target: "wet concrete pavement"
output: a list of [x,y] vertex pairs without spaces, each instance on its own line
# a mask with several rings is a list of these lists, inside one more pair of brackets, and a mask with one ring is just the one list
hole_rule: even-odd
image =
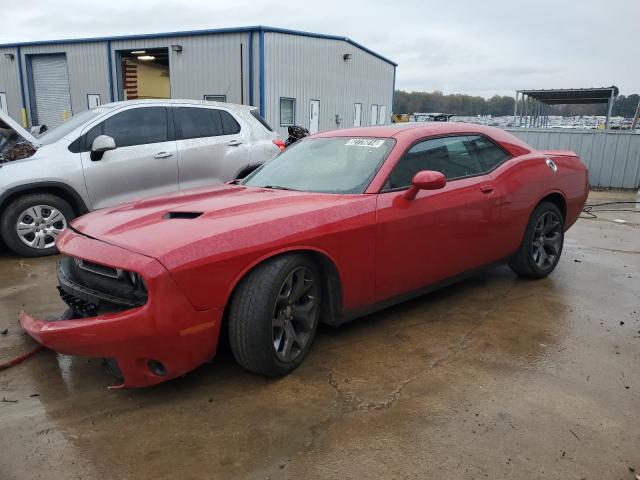
[[[319,478],[439,478],[456,479],[493,478],[634,479],[631,468],[640,468],[640,213],[601,212],[596,219],[581,219],[568,233],[561,263],[549,278],[538,281],[520,280],[506,266],[446,289],[365,318],[339,329],[321,328],[312,351],[302,367],[284,379],[268,379],[241,371],[226,348],[215,360],[183,378],[144,390],[106,391],[112,380],[99,360],[64,356],[45,351],[0,375],[0,479],[82,479]],[[0,361],[19,355],[35,345],[16,324],[16,314],[22,307],[39,316],[59,312],[63,307],[55,292],[54,258],[22,260],[0,252],[0,329],[9,329],[0,339]],[[634,194],[592,193],[589,203],[611,200],[638,200]]]

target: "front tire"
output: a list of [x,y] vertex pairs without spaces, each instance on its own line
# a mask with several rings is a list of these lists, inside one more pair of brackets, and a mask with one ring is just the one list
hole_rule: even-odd
[[231,349],[236,360],[241,366],[250,371],[269,376],[282,376],[288,374],[300,365],[308,352],[315,336],[320,313],[320,301],[321,289],[319,272],[313,261],[303,254],[287,254],[268,261],[258,266],[242,280],[232,298],[229,313],[229,337]]
[[555,268],[561,256],[564,238],[564,218],[558,207],[551,202],[542,202],[534,210],[527,225],[523,241],[516,255],[510,260],[509,265],[514,272],[521,276],[528,278],[543,278],[550,274]]
[[28,257],[37,257],[51,255],[59,252],[55,246],[55,241],[66,228],[68,224],[75,216],[73,209],[66,201],[54,195],[48,194],[28,194],[14,200],[7,206],[0,219],[0,232],[5,243],[12,251],[21,256]]

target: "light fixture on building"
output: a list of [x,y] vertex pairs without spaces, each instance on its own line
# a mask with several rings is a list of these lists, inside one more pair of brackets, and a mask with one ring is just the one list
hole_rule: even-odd
[[176,44],[175,45],[171,45],[171,49],[172,51],[177,53],[182,52],[182,48],[184,48],[180,45]]
[[351,59],[352,55],[349,53],[347,53],[343,55],[343,59],[345,62]]
[[151,55],[144,55],[136,57],[138,60],[147,61],[155,60],[156,57]]
[[7,60],[13,61],[15,57],[13,53],[5,53],[4,55]]
[[138,50],[134,51],[131,51],[131,54],[137,55],[141,55],[146,53],[146,51],[144,50]]

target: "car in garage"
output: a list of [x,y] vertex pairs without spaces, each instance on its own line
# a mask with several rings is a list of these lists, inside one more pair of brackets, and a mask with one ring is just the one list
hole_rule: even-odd
[[167,195],[94,212],[74,220],[58,242],[64,256],[58,264],[59,291],[70,310],[58,321],[39,320],[22,311],[20,325],[42,345],[67,354],[106,358],[126,388],[152,385],[187,373],[215,355],[221,332],[226,331],[235,358],[246,370],[270,376],[284,375],[295,369],[307,355],[320,320],[335,326],[506,262],[519,275],[535,279],[550,275],[560,259],[565,231],[577,220],[588,194],[588,170],[572,151],[538,151],[505,131],[485,126],[438,122],[348,129],[317,134],[298,142],[241,181]]
[[80,214],[145,197],[216,184],[243,177],[282,150],[284,143],[253,107],[224,103],[187,100],[137,100],[106,104],[81,113],[37,137],[28,132],[6,114],[0,110],[0,233],[7,246],[21,256],[41,256],[56,253],[55,243],[70,221]]

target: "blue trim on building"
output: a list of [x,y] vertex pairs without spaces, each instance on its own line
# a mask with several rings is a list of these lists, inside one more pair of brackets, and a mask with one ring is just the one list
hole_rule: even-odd
[[107,39],[107,50],[108,72],[110,102],[114,102],[115,100],[114,96],[113,75],[112,55],[111,48],[111,41]]
[[392,103],[391,114],[395,113],[396,99],[396,71],[397,67],[395,66],[394,65],[393,76],[393,82],[392,99]]
[[[17,52],[18,66],[19,81],[22,109],[26,110],[26,99],[24,89],[24,82],[22,64],[22,58],[20,46],[17,46],[16,49]],[[20,112],[20,117],[22,120],[22,112]]]
[[317,38],[344,41],[392,65],[396,66],[397,64],[391,60],[381,55],[346,37],[280,28],[261,26],[244,27],[226,28],[171,32],[148,34],[102,37],[69,39],[46,41],[20,42],[5,44],[0,44],[0,48],[6,48],[43,45],[58,45],[63,44],[88,43],[106,41],[118,41],[148,39],[154,39],[166,37],[183,36],[194,36],[212,34],[256,32],[267,32],[287,34]]
[[260,92],[259,107],[260,115],[265,119],[265,45],[264,30],[260,30],[259,33],[259,88]]
[[33,77],[31,63],[31,55],[25,55],[25,64],[27,80],[27,87],[29,94],[29,107],[28,111],[30,120],[32,125],[37,125],[37,109],[35,103],[35,97],[33,81]]
[[249,98],[249,105],[254,106],[254,69],[253,46],[253,31],[249,31],[249,35],[248,60],[249,66],[248,70]]

